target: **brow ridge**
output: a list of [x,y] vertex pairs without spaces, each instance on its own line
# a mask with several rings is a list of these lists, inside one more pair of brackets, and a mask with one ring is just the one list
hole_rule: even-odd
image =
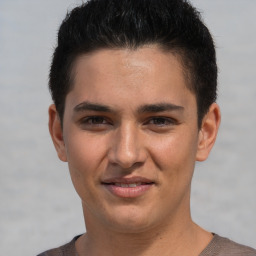
[[[144,113],[148,112],[153,113],[169,111],[173,111],[177,110],[180,111],[184,110],[184,107],[170,103],[157,103],[155,104],[148,104],[140,106],[137,111],[139,113]],[[94,103],[87,101],[85,101],[75,106],[74,109],[75,112],[89,111],[106,112],[115,112],[112,108],[108,106],[103,104]]]
[[75,112],[90,111],[107,112],[112,112],[112,109],[108,106],[101,104],[96,103],[92,103],[88,101],[84,101],[86,102],[83,102],[75,106],[74,109]]
[[139,113],[152,112],[154,113],[159,112],[169,111],[180,110],[178,111],[184,110],[184,107],[182,106],[177,105],[170,103],[159,103],[155,104],[150,104],[144,105],[140,107],[139,107],[138,111]]

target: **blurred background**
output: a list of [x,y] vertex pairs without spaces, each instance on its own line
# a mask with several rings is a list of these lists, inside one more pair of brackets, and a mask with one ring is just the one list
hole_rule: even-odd
[[[80,201],[72,186],[66,164],[59,161],[49,136],[47,110],[51,101],[47,86],[50,61],[55,44],[57,30],[67,11],[82,2],[77,0],[47,0],[43,1],[27,0],[0,0],[0,116],[1,120],[0,131],[0,241],[1,255],[19,255],[23,256],[34,255],[47,249],[66,243],[76,235],[85,231]],[[197,163],[192,188],[192,215],[196,222],[211,231],[256,248],[256,128],[256,108],[255,104],[256,94],[256,0],[192,0],[191,2],[201,11],[205,22],[210,29],[216,42],[219,71],[219,103],[222,110],[222,123],[216,144],[208,160],[203,163]]]

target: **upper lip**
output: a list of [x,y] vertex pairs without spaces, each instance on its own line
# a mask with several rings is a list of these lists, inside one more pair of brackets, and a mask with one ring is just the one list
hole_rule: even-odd
[[119,183],[129,184],[138,183],[154,183],[153,181],[147,178],[138,176],[133,176],[135,177],[119,177],[107,178],[102,180],[102,183],[106,184]]

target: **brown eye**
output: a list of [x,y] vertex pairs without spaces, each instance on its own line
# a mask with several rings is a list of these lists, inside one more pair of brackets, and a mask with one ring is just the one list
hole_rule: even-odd
[[148,123],[151,124],[158,126],[166,126],[174,124],[176,122],[173,119],[164,117],[155,117],[151,119],[151,121],[150,119]]
[[81,128],[84,130],[95,131],[99,131],[108,130],[112,125],[111,121],[106,118],[102,116],[89,116],[82,119],[81,119],[79,123]]
[[83,119],[83,123],[91,124],[94,125],[94,124],[97,125],[101,124],[105,124],[107,123],[105,119],[103,118],[105,117],[97,116],[92,116],[94,117],[89,117],[84,120]]

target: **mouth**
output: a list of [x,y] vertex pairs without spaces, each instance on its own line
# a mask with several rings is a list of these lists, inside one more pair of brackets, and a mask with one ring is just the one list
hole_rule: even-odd
[[126,188],[130,188],[137,187],[142,185],[146,185],[150,183],[145,183],[139,182],[137,183],[109,183],[109,184],[120,187]]
[[143,195],[151,189],[155,183],[153,181],[140,177],[133,177],[131,178],[116,178],[108,179],[103,181],[102,184],[109,192],[115,196],[125,198],[134,198],[139,197]]

